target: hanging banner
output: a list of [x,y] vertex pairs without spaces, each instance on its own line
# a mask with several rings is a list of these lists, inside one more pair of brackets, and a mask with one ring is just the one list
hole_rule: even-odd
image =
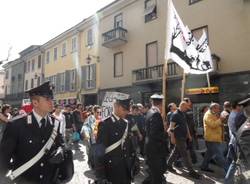
[[116,98],[120,99],[124,98],[124,99],[129,97],[129,95],[124,93],[116,92],[106,92],[106,93],[103,100],[102,105],[102,119],[104,119],[110,116],[113,111],[113,103],[114,103]]

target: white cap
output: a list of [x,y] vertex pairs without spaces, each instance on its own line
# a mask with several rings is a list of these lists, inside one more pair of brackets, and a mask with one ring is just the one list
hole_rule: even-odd
[[163,99],[164,99],[164,96],[163,95],[155,94],[154,94],[149,98],[154,99],[160,99],[158,100]]

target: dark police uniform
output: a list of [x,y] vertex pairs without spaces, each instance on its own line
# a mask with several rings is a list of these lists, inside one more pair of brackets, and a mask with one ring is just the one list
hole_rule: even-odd
[[104,155],[102,162],[102,166],[97,169],[97,173],[98,177],[102,179],[106,179],[113,184],[131,184],[131,170],[133,166],[133,162],[135,155],[135,150],[133,146],[131,138],[132,134],[131,127],[130,123],[127,120],[119,118],[113,114],[113,115],[102,122],[99,123],[99,126],[97,138],[97,144],[102,144],[106,148],[113,144],[121,139],[125,131],[128,122],[128,133],[123,146],[119,146],[110,152]]
[[166,160],[167,148],[166,139],[164,131],[163,120],[158,108],[153,106],[152,107],[148,112],[146,116],[146,130],[145,149],[145,153],[147,161],[147,165],[149,166],[150,174],[149,178],[147,178],[143,183],[161,184],[164,178],[163,174],[166,170]]
[[[0,182],[1,184],[8,183],[12,183],[5,176],[8,170],[14,170],[18,168],[33,158],[42,148],[47,142],[50,137],[54,127],[55,118],[48,116],[44,118],[44,125],[39,126],[39,124],[33,112],[32,113],[24,117],[17,119],[12,122],[8,123],[2,141],[0,145],[0,172],[1,170]],[[57,165],[53,164],[49,161],[53,154],[52,153],[57,150],[57,148],[63,144],[62,136],[58,133],[52,146],[42,158],[31,167],[13,181],[18,184],[51,184],[55,183]],[[46,83],[45,86],[38,87],[39,95],[43,95],[41,92],[48,93],[48,87]],[[46,92],[42,91],[45,90]]]

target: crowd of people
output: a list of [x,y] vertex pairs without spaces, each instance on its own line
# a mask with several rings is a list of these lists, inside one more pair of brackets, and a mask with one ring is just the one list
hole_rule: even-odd
[[[95,171],[96,179],[95,183],[130,184],[139,171],[142,163],[139,158],[144,158],[147,168],[147,175],[142,184],[164,184],[167,180],[164,175],[167,171],[175,173],[177,167],[186,167],[189,176],[195,179],[202,180],[201,172],[215,172],[209,165],[213,162],[224,170],[225,176],[225,184],[234,183],[239,163],[243,163],[245,170],[249,170],[249,150],[250,134],[245,132],[250,131],[249,119],[250,115],[250,98],[242,101],[224,102],[223,108],[216,102],[202,108],[203,120],[203,135],[207,149],[203,156],[203,159],[198,170],[194,166],[198,161],[197,152],[198,146],[197,123],[194,118],[191,98],[184,98],[178,106],[174,103],[169,103],[166,118],[162,116],[163,111],[162,106],[164,96],[156,94],[151,96],[151,104],[131,103],[131,98],[119,99],[115,100],[112,114],[108,118],[102,119],[102,106],[92,105],[85,107],[81,104],[73,105],[67,104],[63,105],[57,104],[53,106],[53,93],[46,84],[29,91],[33,109],[27,113],[23,108],[19,110],[7,104],[2,105],[0,116],[0,169],[16,169],[33,157],[37,157],[39,151],[45,151],[30,167],[27,171],[18,175],[24,176],[25,180],[33,179],[34,183],[41,181],[45,184],[59,183],[49,173],[41,169],[48,162],[51,172],[58,158],[58,148],[62,146],[71,150],[73,145],[83,142],[86,147],[89,167]],[[55,146],[43,148],[44,143],[49,144],[54,128],[56,133],[53,139]],[[24,124],[33,125],[35,121],[39,125],[30,130]],[[59,122],[58,129],[55,129],[55,122]],[[60,169],[55,176],[59,177]],[[47,151],[52,155],[47,157]]]

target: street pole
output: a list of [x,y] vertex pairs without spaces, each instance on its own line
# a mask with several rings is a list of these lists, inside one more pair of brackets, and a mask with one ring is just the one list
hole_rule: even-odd
[[184,69],[183,70],[183,77],[182,81],[181,94],[181,101],[184,99],[185,91],[186,75]]

